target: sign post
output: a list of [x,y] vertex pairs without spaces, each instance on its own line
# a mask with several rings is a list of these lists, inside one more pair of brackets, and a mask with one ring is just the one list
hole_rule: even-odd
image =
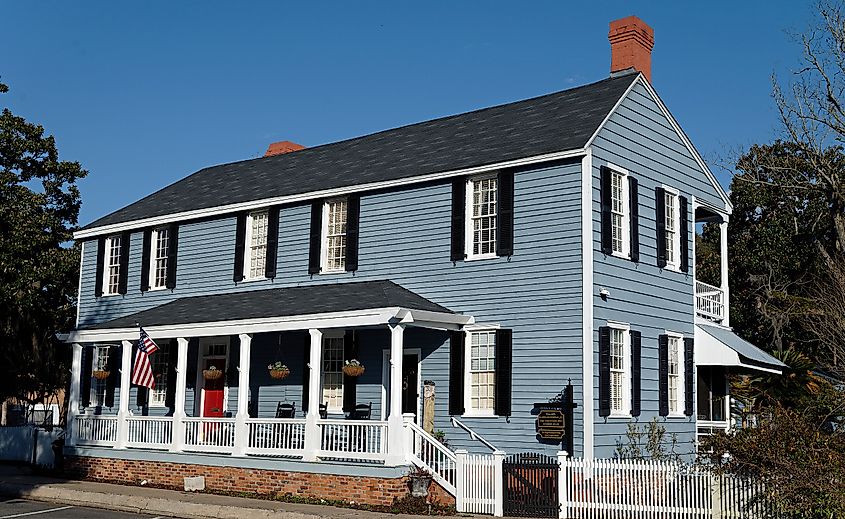
[[536,420],[536,428],[538,436],[544,440],[553,440],[561,442],[562,450],[567,451],[571,457],[574,449],[573,426],[573,410],[578,406],[574,402],[573,387],[570,381],[563,391],[559,400],[549,402],[535,403],[534,407],[539,410]]

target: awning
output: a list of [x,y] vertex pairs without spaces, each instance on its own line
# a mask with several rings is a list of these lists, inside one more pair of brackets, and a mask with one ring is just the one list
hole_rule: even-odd
[[697,324],[695,328],[695,361],[697,366],[713,366],[734,367],[781,374],[783,369],[787,366],[777,359],[736,335],[731,329],[712,325]]
[[456,313],[392,282],[376,281],[326,284],[235,292],[177,299],[171,302],[103,323],[83,324],[62,338],[65,342],[92,342],[137,339],[139,324],[153,337],[195,337],[317,328],[345,328],[382,325],[394,323],[420,327],[453,330],[474,322],[474,317]]

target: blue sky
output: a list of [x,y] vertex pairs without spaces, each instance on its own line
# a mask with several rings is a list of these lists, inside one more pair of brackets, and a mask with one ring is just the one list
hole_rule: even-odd
[[771,73],[786,74],[797,67],[800,49],[786,32],[806,28],[812,13],[809,2],[498,2],[133,2],[38,2],[5,0],[0,5],[4,31],[0,78],[12,88],[0,102],[55,135],[62,159],[80,161],[91,175],[80,183],[84,200],[79,222],[83,224],[136,200],[205,166],[260,156],[271,141],[288,140],[312,146],[424,120],[557,91],[608,77],[609,67],[608,21],[636,13],[655,29],[652,83],[703,155],[714,167],[751,143],[769,141],[779,134],[771,93]]

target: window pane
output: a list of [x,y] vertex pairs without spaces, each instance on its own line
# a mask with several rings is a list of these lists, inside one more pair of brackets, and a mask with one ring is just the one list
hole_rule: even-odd
[[624,204],[624,175],[616,172],[611,172],[611,214],[612,242],[613,252],[625,253],[624,244],[625,231],[624,226],[625,211]]
[[472,180],[472,212],[471,216],[472,222],[472,255],[496,254],[496,241],[498,180],[495,176],[491,178]]
[[107,262],[106,281],[104,289],[106,294],[117,294],[119,289],[120,263],[121,238],[119,235],[111,237],[106,240],[107,254],[106,253]]
[[470,332],[470,408],[474,410],[494,410],[495,358],[495,339],[496,335],[494,331],[487,331],[483,332]]
[[169,351],[170,345],[166,343],[159,344],[159,350],[154,353],[150,356],[151,365],[155,379],[155,386],[150,394],[150,405],[164,405],[166,400],[166,396],[169,372],[168,367]]
[[347,216],[347,203],[345,199],[337,200],[327,202],[326,245],[326,252],[325,269],[328,271],[340,271],[345,270],[346,238]]
[[343,379],[343,375],[342,370],[344,362],[344,337],[327,338],[323,338],[323,371],[322,402],[327,404],[329,409],[338,410],[342,408],[343,403],[342,399]]
[[680,413],[679,391],[680,387],[679,364],[679,353],[680,339],[677,337],[669,337],[668,342],[668,374],[669,408],[670,413]]
[[151,244],[153,248],[152,263],[153,272],[151,277],[153,281],[152,286],[154,288],[164,287],[166,283],[167,262],[169,242],[169,231],[166,227],[153,232],[153,243]]
[[261,212],[255,212],[250,214],[250,221],[251,229],[249,249],[249,268],[248,277],[252,279],[264,277],[265,271],[268,223],[268,212],[263,211]]
[[624,390],[626,382],[624,351],[625,330],[612,328],[610,330],[610,368],[611,372],[610,389],[611,410],[615,412],[623,412],[625,408],[624,403]]

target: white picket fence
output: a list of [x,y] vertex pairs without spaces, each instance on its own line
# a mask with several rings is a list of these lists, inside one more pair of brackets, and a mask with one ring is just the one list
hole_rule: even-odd
[[504,453],[500,451],[490,454],[470,454],[462,450],[456,452],[457,467],[456,484],[456,507],[459,512],[467,513],[488,514],[503,516],[503,487],[502,464]]

